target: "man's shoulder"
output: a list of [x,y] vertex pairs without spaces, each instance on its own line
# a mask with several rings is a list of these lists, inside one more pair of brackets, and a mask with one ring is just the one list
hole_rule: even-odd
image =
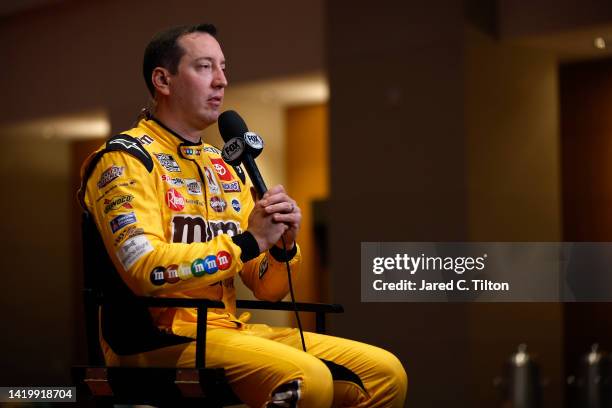
[[153,162],[150,154],[144,144],[138,138],[126,133],[121,133],[108,139],[104,148],[99,154],[103,154],[107,152],[116,151],[127,153],[140,161],[145,167],[149,173],[153,170]]
[[151,132],[140,125],[130,129],[122,132],[116,136],[126,135],[135,139],[144,147],[148,150],[150,146],[156,143],[156,141]]
[[82,167],[82,175],[86,180],[91,174],[104,155],[111,152],[116,152],[126,154],[140,161],[149,173],[153,170],[154,165],[151,155],[148,150],[146,145],[140,140],[143,139],[147,140],[147,135],[133,129],[113,136],[108,139],[94,152],[87,158]]
[[150,128],[146,125],[145,120],[141,120],[133,127],[109,138],[101,148],[95,154],[101,156],[109,152],[123,152],[139,160],[144,165],[148,172],[152,171],[154,167],[150,150],[153,146],[154,149],[157,143]]

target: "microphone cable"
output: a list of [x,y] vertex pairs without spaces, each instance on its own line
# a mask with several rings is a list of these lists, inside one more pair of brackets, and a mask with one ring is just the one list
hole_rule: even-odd
[[[283,236],[281,236],[281,240],[283,245],[283,251],[288,277],[289,288],[290,290],[291,301],[293,305],[297,323],[300,334],[301,341],[302,347],[304,352],[307,352],[303,331],[295,299],[292,282],[291,270],[288,258],[287,250],[285,241]],[[297,245],[297,243],[294,244]]]

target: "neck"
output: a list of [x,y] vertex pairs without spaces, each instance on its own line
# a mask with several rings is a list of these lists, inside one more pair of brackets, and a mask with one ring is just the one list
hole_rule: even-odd
[[199,143],[202,137],[205,128],[199,128],[182,119],[180,115],[170,110],[158,105],[154,112],[154,116],[161,121],[164,125],[168,127],[185,139],[194,143]]

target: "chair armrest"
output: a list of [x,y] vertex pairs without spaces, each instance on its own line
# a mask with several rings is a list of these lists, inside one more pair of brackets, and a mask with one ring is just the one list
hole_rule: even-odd
[[136,297],[137,300],[150,307],[167,307],[190,308],[199,308],[203,307],[210,308],[225,308],[223,301],[218,301],[206,299],[184,298],[175,298],[153,297]]
[[[206,299],[188,298],[173,298],[159,297],[139,296],[126,299],[125,300],[119,297],[115,298],[108,298],[98,294],[95,298],[95,303],[99,305],[110,304],[117,305],[117,304],[138,302],[147,307],[166,307],[189,308],[225,308],[223,301],[218,301]],[[94,296],[91,291],[85,294],[89,296]]]
[[[235,305],[239,308],[275,310],[290,311],[294,311],[294,305],[292,302],[284,301],[275,302],[256,300],[237,300]],[[344,311],[343,306],[339,304],[332,304],[308,302],[296,302],[295,307],[298,311],[322,313],[343,313]]]

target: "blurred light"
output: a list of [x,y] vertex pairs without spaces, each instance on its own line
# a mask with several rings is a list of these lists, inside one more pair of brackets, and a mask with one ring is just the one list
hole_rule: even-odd
[[605,49],[606,47],[606,42],[604,38],[602,37],[598,37],[594,39],[594,47],[598,49]]
[[35,137],[47,139],[78,139],[101,138],[107,137],[111,132],[110,122],[107,114],[103,111],[93,111],[77,114],[43,118],[23,122],[5,126],[0,128],[0,135],[4,136],[23,137]]
[[323,103],[327,101],[329,97],[329,89],[327,81],[323,75],[317,74],[307,75],[269,80],[256,81],[247,84],[230,86],[226,91],[226,99],[236,99],[244,101],[255,97],[260,103],[286,106],[319,103]]

